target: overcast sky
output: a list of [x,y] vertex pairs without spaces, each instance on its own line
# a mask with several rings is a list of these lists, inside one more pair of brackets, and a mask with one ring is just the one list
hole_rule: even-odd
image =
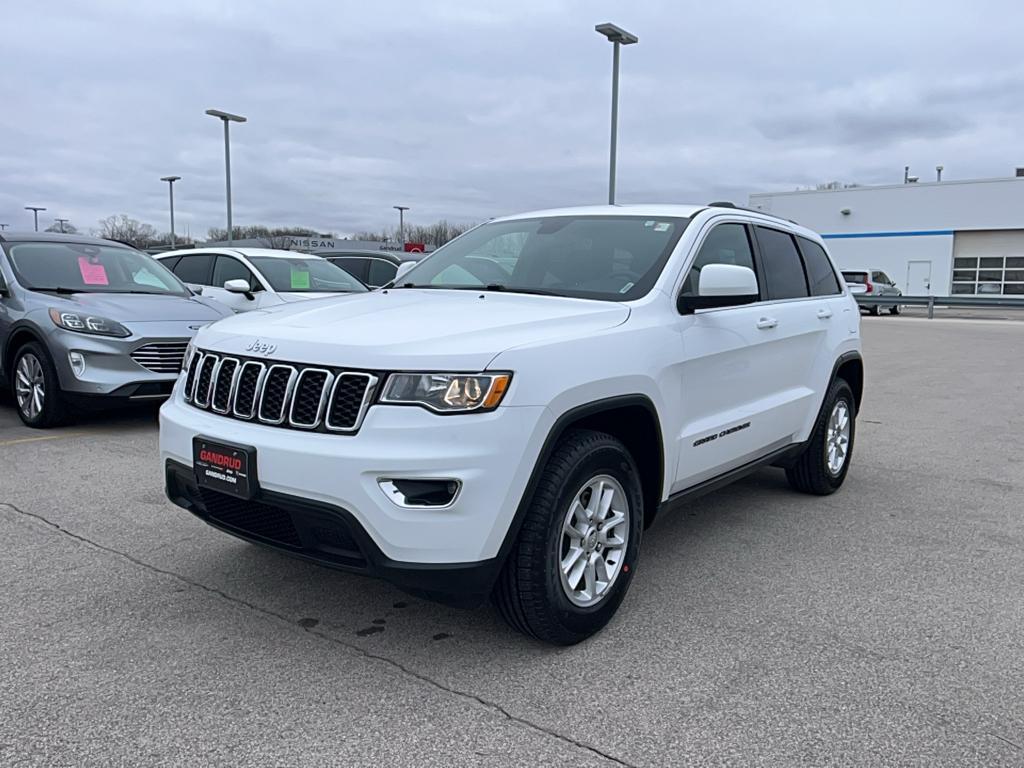
[[1004,2],[807,2],[540,0],[394,2],[227,0],[124,1],[50,0],[4,4],[0,59],[0,222],[24,228],[32,223],[23,205],[46,205],[41,224],[61,215],[86,231],[102,216],[122,212],[167,230],[167,188],[158,177],[176,173],[177,231],[200,235],[225,222],[222,125],[203,112],[211,106],[249,117],[231,132],[235,224],[300,225],[343,233],[395,224],[394,204],[410,205],[409,221],[426,224],[440,218],[464,222],[535,208],[606,200],[611,48],[592,28],[609,20],[637,34],[641,42],[622,51],[618,201],[706,202],[833,180],[866,184],[899,182],[906,163],[925,181],[943,163],[946,179],[1005,176],[1024,163],[1024,60],[1020,48],[1024,3]]

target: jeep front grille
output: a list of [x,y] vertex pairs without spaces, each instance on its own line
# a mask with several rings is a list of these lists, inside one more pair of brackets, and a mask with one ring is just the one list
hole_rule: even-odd
[[376,390],[378,377],[370,373],[324,368],[288,363],[268,363],[199,351],[192,356],[185,380],[185,398],[192,406],[238,419],[297,429],[345,433],[357,431]]
[[187,339],[182,341],[157,342],[144,345],[131,352],[130,357],[141,366],[154,373],[171,374],[176,374],[181,371],[185,353],[188,343]]

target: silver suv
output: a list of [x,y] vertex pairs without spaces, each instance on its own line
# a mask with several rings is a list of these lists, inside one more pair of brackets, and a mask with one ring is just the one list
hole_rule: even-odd
[[146,254],[119,243],[77,235],[3,233],[0,237],[0,380],[10,385],[19,415],[27,426],[39,428],[54,426],[65,420],[71,409],[104,403],[167,398],[179,372],[187,345],[197,330],[208,323],[233,313],[225,306],[192,294],[173,274]]

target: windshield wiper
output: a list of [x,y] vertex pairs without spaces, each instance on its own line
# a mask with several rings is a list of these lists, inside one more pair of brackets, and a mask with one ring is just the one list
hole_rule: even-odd
[[74,289],[63,287],[34,287],[29,290],[41,292],[48,292],[55,293],[59,295],[70,295],[78,293],[90,293],[95,292],[82,289]]

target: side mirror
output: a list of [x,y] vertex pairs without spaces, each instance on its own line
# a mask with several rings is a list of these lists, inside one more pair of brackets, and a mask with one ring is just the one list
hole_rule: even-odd
[[405,261],[398,265],[394,279],[394,281],[397,285],[398,280],[411,270],[412,268],[416,266],[417,262],[413,261]]
[[184,283],[188,289],[194,294],[198,295],[202,295],[203,291],[203,286],[199,284],[191,283]]
[[681,314],[691,314],[697,310],[742,305],[759,301],[759,292],[756,275],[753,270],[746,266],[723,264],[707,264],[699,271],[698,295],[694,296],[680,295],[677,301],[677,308]]
[[223,288],[229,292],[241,294],[245,295],[247,299],[254,300],[254,297],[250,289],[250,285],[248,281],[244,279],[233,279],[225,281]]

